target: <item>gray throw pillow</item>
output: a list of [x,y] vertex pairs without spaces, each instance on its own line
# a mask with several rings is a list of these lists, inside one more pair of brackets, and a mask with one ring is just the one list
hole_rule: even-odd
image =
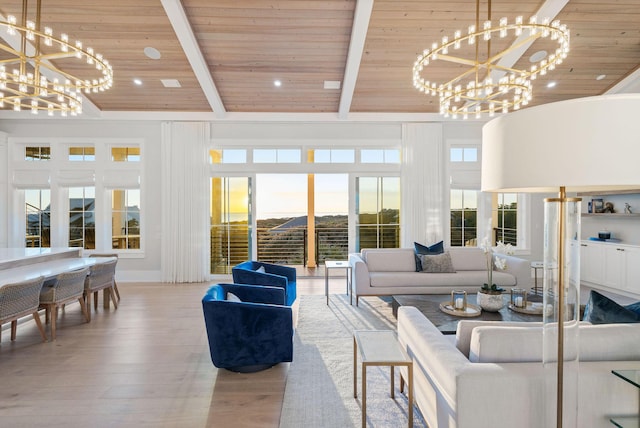
[[450,254],[447,250],[445,253],[434,255],[419,255],[420,260],[422,268],[422,272],[429,273],[455,273],[452,263]]

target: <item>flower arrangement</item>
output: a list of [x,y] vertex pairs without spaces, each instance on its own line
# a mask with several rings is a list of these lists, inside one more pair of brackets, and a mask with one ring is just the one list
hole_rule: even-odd
[[494,257],[494,253],[499,254],[511,255],[515,252],[511,244],[505,244],[501,241],[498,242],[495,249],[492,248],[489,240],[486,236],[482,241],[480,247],[486,255],[488,281],[481,288],[481,292],[488,294],[500,294],[505,290],[493,283],[493,266],[500,270],[505,270],[507,266],[506,258]]

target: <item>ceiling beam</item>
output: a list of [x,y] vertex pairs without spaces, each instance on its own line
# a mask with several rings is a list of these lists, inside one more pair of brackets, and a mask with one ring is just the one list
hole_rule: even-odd
[[343,82],[338,114],[340,119],[345,119],[349,113],[355,89],[356,82],[362,57],[364,46],[373,7],[373,0],[358,0],[356,5],[350,42]]
[[197,41],[180,0],[160,0],[184,51],[195,75],[212,109],[218,118],[222,118],[226,115],[226,110]]

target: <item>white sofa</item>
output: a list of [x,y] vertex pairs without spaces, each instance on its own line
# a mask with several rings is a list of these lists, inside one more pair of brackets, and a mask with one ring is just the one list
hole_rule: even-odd
[[[353,253],[348,256],[352,271],[352,291],[357,303],[360,296],[373,296],[407,294],[446,294],[455,289],[476,292],[487,280],[486,256],[480,248],[474,247],[448,248],[455,273],[434,273],[416,272],[415,251],[410,248],[364,249],[359,253]],[[529,288],[532,284],[532,280],[530,263],[526,260],[506,255],[499,255],[507,260],[506,271],[493,271],[493,282],[500,286]]]
[[[460,321],[457,335],[443,336],[432,323],[414,307],[402,306],[398,313],[398,339],[414,361],[414,397],[421,412],[430,428],[541,428],[555,426],[555,368],[544,368],[542,362],[542,326],[529,323],[505,323],[485,321]],[[578,422],[576,426],[583,428],[602,428],[614,426],[608,421],[611,416],[637,415],[639,408],[639,392],[637,388],[612,374],[612,369],[627,369],[640,370],[640,324],[614,324],[600,325],[580,324],[580,358],[578,380]],[[564,389],[570,394],[576,389],[566,384]],[[569,405],[569,399],[565,397],[565,404]]]

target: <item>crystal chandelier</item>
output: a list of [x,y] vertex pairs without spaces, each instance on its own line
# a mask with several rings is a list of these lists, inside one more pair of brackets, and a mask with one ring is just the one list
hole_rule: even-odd
[[[5,21],[0,21],[0,31],[5,31],[7,43],[0,43],[0,108],[11,105],[15,111],[28,110],[35,114],[42,110],[47,112],[51,117],[57,111],[63,116],[76,115],[82,112],[82,90],[86,93],[96,93],[110,88],[113,83],[113,70],[108,61],[90,47],[84,48],[81,41],[70,42],[67,34],[54,35],[52,29],[48,27],[41,28],[41,0],[36,0],[36,16],[34,21],[28,19],[28,0],[23,0],[21,21],[10,14]],[[68,70],[85,72],[85,77],[76,77],[70,73],[60,70],[62,65],[68,65]]]
[[[544,75],[562,62],[568,54],[570,37],[567,27],[547,18],[539,21],[537,16],[532,16],[526,23],[520,15],[511,24],[503,16],[496,27],[491,21],[491,0],[488,3],[488,19],[480,24],[479,0],[476,0],[476,23],[468,27],[468,32],[455,31],[453,37],[444,36],[440,42],[435,42],[418,57],[413,68],[413,83],[418,90],[427,94],[439,96],[440,113],[447,117],[467,119],[471,114],[478,118],[487,113],[492,117],[497,112],[507,113],[527,105],[532,99],[532,82],[539,75]],[[550,55],[535,61],[529,69],[519,68],[501,62],[506,56],[525,51],[537,39],[547,39],[558,44],[555,51]],[[466,70],[447,81],[438,82],[422,77],[429,65],[435,65],[439,60],[466,66]],[[504,49],[496,53],[491,52],[491,39],[504,39],[510,32],[518,38]],[[482,44],[486,44],[486,56],[480,57]],[[461,54],[466,48],[471,57],[465,57]]]

